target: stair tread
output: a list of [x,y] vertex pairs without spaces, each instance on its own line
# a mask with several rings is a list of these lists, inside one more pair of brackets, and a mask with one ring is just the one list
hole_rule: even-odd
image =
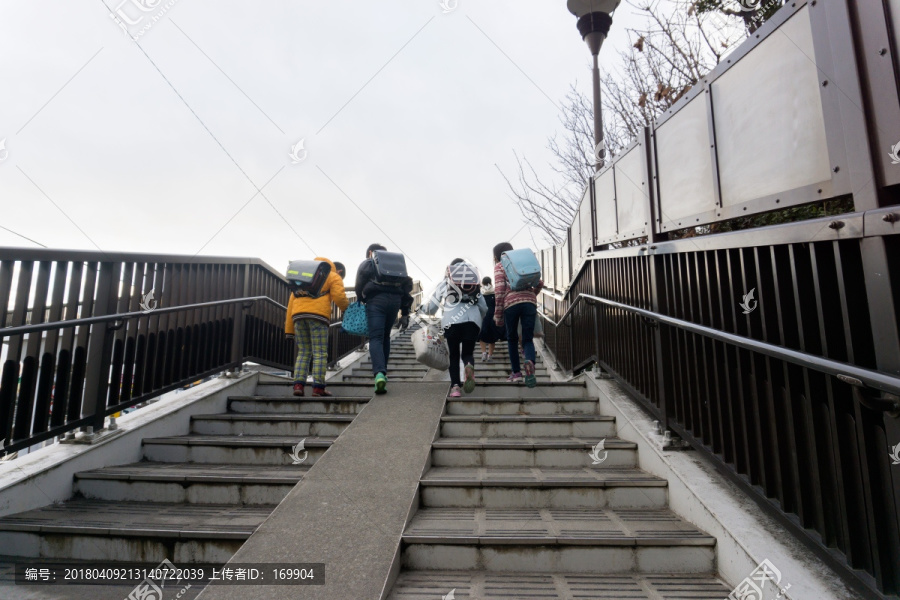
[[453,591],[457,600],[498,600],[510,598],[539,598],[543,600],[568,600],[574,598],[627,598],[635,600],[721,600],[731,592],[731,588],[716,575],[696,574],[637,574],[603,575],[589,572],[552,574],[528,572],[452,571],[404,571],[399,576],[388,600],[430,600],[443,597]]
[[[587,438],[576,436],[538,437],[523,436],[515,438],[485,437],[458,437],[443,437],[435,440],[432,447],[436,449],[453,448],[532,449],[532,448],[591,449],[601,440],[595,438]],[[604,445],[607,450],[618,449],[637,449],[636,443],[621,440],[616,438],[607,437]]]
[[[596,399],[578,396],[558,397],[532,397],[528,398],[516,397],[488,396],[484,396],[473,393],[474,394],[462,396],[458,398],[448,398],[448,402],[468,402],[472,401],[483,402],[570,402],[575,401],[597,403]],[[514,385],[507,383],[503,385]]]
[[590,422],[615,422],[615,417],[597,414],[545,415],[518,414],[516,415],[446,415],[441,418],[442,422],[567,422],[571,421]]
[[[281,387],[292,388],[293,384],[292,381],[286,380],[287,381],[271,382],[259,382],[256,384],[257,388],[276,387]],[[329,382],[328,383],[329,388],[333,385],[336,387],[340,386],[347,387],[364,387],[360,384],[342,384],[338,382],[333,384]]]
[[362,396],[343,396],[321,397],[302,396],[300,397],[289,395],[282,396],[229,396],[228,401],[258,401],[262,402],[281,401],[304,402],[368,402],[371,398]]
[[532,544],[599,543],[620,546],[670,545],[715,546],[716,539],[700,530],[668,509],[600,509],[526,508],[504,509],[457,508],[422,508],[415,515],[403,535],[405,543],[491,544],[498,540]]
[[257,506],[178,504],[147,502],[109,501],[78,499],[0,518],[0,531],[117,536],[243,539],[249,537],[274,509],[274,505]]
[[203,483],[284,484],[297,484],[309,469],[309,465],[244,465],[222,464],[142,462],[124,465],[101,468],[74,474],[76,479],[177,482]]
[[[367,392],[371,391],[371,385],[367,383],[347,381],[343,381],[336,379],[326,380],[326,385],[329,391],[333,393],[337,397],[342,396],[341,391],[348,391],[343,396],[354,397],[369,397],[368,395],[360,396],[356,396],[354,392],[361,391]],[[293,383],[289,381],[284,382],[261,382],[257,383],[257,391],[262,389],[269,390],[283,390],[285,396],[293,397],[292,394]],[[312,398],[310,390],[305,397],[295,397],[299,399],[305,398],[308,400],[330,400],[333,398]],[[269,394],[261,394],[257,393],[255,396],[267,398],[276,397]],[[311,384],[307,384],[307,388],[311,388]]]
[[213,421],[262,421],[266,422],[277,421],[292,421],[305,422],[309,421],[334,422],[352,422],[356,415],[352,415],[324,413],[228,413],[226,414],[214,414],[194,415],[190,418],[194,420]]
[[559,487],[563,486],[596,487],[620,486],[641,487],[667,487],[667,480],[633,467],[610,467],[599,469],[587,467],[575,468],[503,467],[431,467],[420,481],[423,486],[508,487]]
[[233,446],[240,447],[247,446],[251,447],[256,446],[278,447],[293,446],[298,443],[300,439],[304,439],[306,448],[315,447],[329,447],[337,437],[323,437],[311,436],[303,438],[299,436],[267,435],[243,435],[187,434],[189,435],[151,438],[144,438],[143,443],[178,445],[215,446]]

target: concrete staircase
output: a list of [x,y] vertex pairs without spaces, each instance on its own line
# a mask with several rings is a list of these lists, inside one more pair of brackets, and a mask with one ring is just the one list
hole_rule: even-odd
[[[417,499],[402,536],[399,573],[387,600],[624,599],[723,599],[730,590],[716,575],[716,540],[669,510],[666,481],[640,470],[636,444],[618,439],[615,418],[602,415],[584,383],[552,382],[543,360],[538,360],[538,387],[507,383],[508,361],[505,345],[499,343],[493,363],[482,363],[476,354],[476,390],[446,403],[438,438],[431,443],[430,461],[419,483]],[[293,398],[290,381],[264,376],[250,396],[230,396],[226,413],[194,415],[188,435],[143,439],[144,462],[77,473],[75,480],[76,497],[65,503],[0,518],[0,556],[158,563],[167,557],[177,565],[227,561],[296,485],[372,398],[372,379],[367,358],[341,382],[328,385],[335,398]],[[389,393],[400,382],[447,378],[415,363],[409,332],[395,337],[389,368]],[[304,439],[303,463],[294,464],[293,450]]]
[[[428,367],[416,361],[410,338],[410,332],[395,337],[388,363],[388,372],[389,382],[410,382],[428,380],[436,380],[435,377],[441,375],[430,371]],[[480,346],[476,343],[475,356],[475,364],[478,382],[505,382],[510,373],[508,350],[506,343],[497,343],[492,362],[481,362]],[[342,377],[345,382],[371,382],[373,378],[371,360],[366,359]],[[549,382],[551,377],[543,361],[539,355],[536,364],[536,375],[539,382]],[[443,379],[449,380],[449,375],[445,373]],[[417,326],[410,329],[415,330]]]
[[[227,561],[304,475],[371,398],[371,386],[343,382],[329,387],[336,397],[324,399],[292,397],[290,381],[258,382],[254,396],[230,396],[226,413],[193,416],[189,435],[143,439],[144,462],[76,473],[73,499],[67,502],[0,518],[0,556],[158,563],[167,557],[177,565]],[[293,448],[305,438],[305,450],[296,453],[303,463],[294,464]]]
[[[644,598],[649,599],[723,599],[731,590],[716,576],[716,540],[668,510],[666,481],[639,470],[636,444],[617,439],[615,419],[597,413],[598,402],[588,396],[584,383],[549,383],[545,377],[535,389],[495,381],[491,376],[470,395],[447,401],[438,439],[432,445],[431,464],[420,482],[420,503],[403,535],[401,571],[388,599],[393,600],[437,600],[441,598],[491,600],[531,598],[554,599]],[[603,439],[606,447],[591,458],[591,450]],[[484,364],[476,364],[477,380],[483,381]],[[504,355],[499,347],[494,358]],[[507,364],[497,359],[495,367]]]

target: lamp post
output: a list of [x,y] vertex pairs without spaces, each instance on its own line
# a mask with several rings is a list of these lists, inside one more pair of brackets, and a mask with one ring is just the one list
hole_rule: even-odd
[[596,170],[599,171],[605,164],[605,149],[603,143],[603,134],[600,77],[598,57],[600,49],[608,34],[612,21],[612,14],[622,0],[567,0],[567,6],[570,12],[578,18],[577,27],[593,56],[594,129]]

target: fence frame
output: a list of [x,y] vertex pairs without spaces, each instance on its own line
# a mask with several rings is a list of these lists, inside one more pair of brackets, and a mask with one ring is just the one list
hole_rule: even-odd
[[[11,312],[7,301],[0,303],[0,343],[8,343],[7,358],[0,367],[0,439],[5,439],[4,452],[13,452],[80,429],[93,432],[104,428],[106,417],[206,377],[252,362],[283,370],[293,370],[295,347],[284,335],[285,311],[291,288],[282,275],[258,259],[114,253],[0,247],[0,297],[15,298]],[[329,367],[364,345],[366,339],[347,335],[340,327],[341,311],[333,306],[329,334]],[[151,290],[158,291],[158,302],[149,310],[142,306]],[[352,302],[356,293],[347,291]]]
[[[880,0],[798,0],[787,4],[640,136],[647,150],[645,180],[652,183],[643,195],[651,222],[644,242],[640,231],[597,238],[588,254],[575,250],[572,229],[552,254],[555,277],[539,298],[546,325],[545,342],[560,368],[574,374],[594,362],[607,370],[663,426],[684,438],[857,589],[879,599],[900,597],[900,467],[890,468],[884,442],[900,443],[900,414],[896,413],[897,388],[832,368],[838,362],[845,371],[863,368],[869,376],[895,381],[900,372],[900,167],[891,164],[887,151],[900,141],[900,32],[894,30],[890,13],[899,6]],[[706,103],[716,214],[691,215],[670,223],[663,219],[656,131],[697,97],[712,94],[712,85],[801,11],[808,11],[816,64],[832,180],[829,185],[813,184],[745,202],[734,211],[723,210],[714,118],[715,98]],[[670,231],[846,195],[852,198],[853,212],[837,216],[668,241]],[[789,489],[790,467],[773,452],[787,444],[815,460],[808,467],[824,496],[849,485],[859,491],[859,498],[841,498],[841,507],[793,506],[803,493]],[[760,311],[754,320],[736,308],[742,291],[759,288],[760,282],[773,282],[768,289],[759,289]],[[802,420],[785,440],[772,439],[778,418],[786,409]],[[801,366],[790,360],[778,344],[812,358]],[[729,389],[728,403],[711,404],[710,389]],[[599,214],[593,180],[586,189],[593,214]],[[615,170],[620,156],[595,177]],[[722,432],[711,431],[713,422],[725,424]],[[769,445],[751,449],[750,438]],[[815,423],[831,424],[819,432]],[[854,456],[839,454],[846,446]]]

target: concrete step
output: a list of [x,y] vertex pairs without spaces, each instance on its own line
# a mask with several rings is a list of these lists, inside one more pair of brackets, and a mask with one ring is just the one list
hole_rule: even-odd
[[[407,363],[418,363],[414,351],[396,351],[392,349],[389,359],[389,365],[395,361]],[[496,352],[491,362],[481,362],[480,353],[475,353],[475,365],[509,364],[509,357],[505,351],[502,353]],[[536,365],[541,366],[549,366],[544,361],[542,357],[538,356],[536,361]],[[363,362],[371,363],[371,358],[366,358]]]
[[485,570],[498,572],[570,573],[589,572],[609,574],[622,573],[713,574],[715,570],[715,538],[706,534],[668,510],[628,509],[538,509],[431,508],[418,510],[404,533],[403,568],[431,571],[452,565],[454,569]]
[[[425,372],[413,375],[399,375],[388,369],[388,374],[389,382],[422,382]],[[478,384],[491,383],[505,383],[509,373],[499,373],[496,375],[476,375],[476,381]],[[371,373],[362,375],[344,375],[342,381],[347,382],[374,382],[373,377]],[[548,375],[537,375],[537,381],[549,383],[552,378]]]
[[447,415],[529,415],[533,416],[544,415],[559,415],[563,416],[580,415],[596,415],[598,410],[598,402],[592,399],[579,397],[567,398],[517,398],[487,397],[481,396],[483,389],[476,388],[473,394],[455,399],[447,399]]
[[[422,366],[417,368],[394,368],[388,367],[388,373],[389,379],[398,379],[402,377],[413,377],[421,379],[429,370],[427,367]],[[371,380],[373,376],[371,369],[355,368],[349,371],[349,375],[364,377]]]
[[[550,382],[542,381],[534,388],[529,388],[522,383],[513,384],[505,381],[499,382],[483,382],[469,398],[508,398],[522,399],[587,398],[587,390],[584,382]],[[596,404],[596,399],[591,400]]]
[[601,438],[612,437],[616,435],[615,417],[597,415],[450,415],[442,417],[441,434],[442,438],[469,437],[510,438],[525,437],[563,437],[576,436]]
[[599,457],[607,457],[595,466],[590,453],[600,439],[590,440],[578,437],[538,438],[523,437],[519,438],[439,438],[432,444],[432,466],[455,467],[536,467],[577,468],[594,467],[599,469],[615,467],[637,467],[637,444],[616,439],[605,439],[605,451]]
[[[371,398],[373,395],[373,387],[369,384],[334,382],[328,382],[327,389],[337,397],[360,397]],[[258,382],[254,396],[262,397],[275,397],[288,398],[293,397],[292,392],[293,384],[288,381],[284,382]],[[306,398],[312,399],[311,393],[311,389],[306,391]]]
[[198,505],[143,502],[110,502],[84,498],[0,518],[0,554],[21,557],[94,560],[104,562],[147,562],[156,564],[167,558],[177,565],[196,563],[219,563],[227,561],[276,506]]
[[306,465],[265,466],[255,465],[240,466],[191,463],[164,463],[142,462],[128,465],[108,467],[75,474],[75,492],[86,498],[113,501],[140,501],[195,504],[274,505],[279,504],[310,468]]
[[[485,373],[509,375],[510,371],[509,363],[503,364],[496,362],[491,363],[478,363],[474,365],[477,377]],[[388,363],[388,371],[393,374],[406,371],[427,372],[429,368],[419,363],[407,363],[397,364],[392,361]],[[354,374],[371,374],[371,365],[362,365],[352,370]],[[550,374],[548,370],[539,364],[536,369],[537,374],[545,375]]]
[[[413,376],[395,376],[389,369],[388,373],[389,385],[393,383],[403,383],[422,382],[425,373]],[[364,375],[343,375],[342,381],[356,383],[368,382],[369,387],[373,387],[374,382],[374,378],[372,374],[368,374]]]
[[614,468],[598,469],[587,467],[569,469],[551,468],[447,467],[431,467],[421,481],[421,501],[424,508],[479,508],[494,509],[517,508],[614,508],[635,508],[662,509],[667,507],[667,481],[637,469],[631,468]]
[[[391,351],[398,350],[413,351],[413,345],[411,340],[407,341],[405,340],[399,344],[395,341],[391,343]],[[495,355],[501,352],[508,353],[508,344],[505,342],[498,342],[495,346]],[[476,343],[475,350],[480,356],[481,350],[480,343]]]
[[714,575],[692,574],[688,576],[667,574],[652,575],[633,574],[599,575],[594,568],[589,568],[580,573],[569,573],[556,575],[535,573],[531,568],[520,572],[466,571],[402,571],[387,600],[438,600],[453,591],[455,600],[516,600],[530,598],[543,600],[604,599],[655,600],[722,600],[731,592],[731,587]]
[[356,415],[298,414],[277,414],[273,413],[259,414],[238,414],[194,415],[191,419],[191,433],[208,435],[261,435],[292,436],[298,439],[306,437],[337,437],[354,419]]
[[[415,350],[411,347],[405,349],[403,348],[392,347],[389,359],[390,361],[399,360],[415,361]],[[498,349],[494,352],[493,358],[491,362],[481,362],[481,351],[476,347],[474,354],[475,361],[479,364],[484,364],[503,363],[509,361],[509,356],[507,351]],[[543,363],[544,359],[539,353],[536,357],[536,363]],[[363,361],[371,361],[371,357],[365,357]]]
[[304,439],[293,436],[232,436],[191,434],[184,436],[149,438],[143,440],[143,449],[145,458],[150,461],[159,462],[182,463],[186,462],[197,463],[268,466],[288,465],[295,464],[292,455],[293,450],[300,441],[304,441],[306,456],[302,450],[297,454],[300,459],[307,456],[300,464],[310,466],[327,451],[335,438],[308,437]]
[[228,398],[228,409],[230,413],[251,414],[257,413],[270,414],[327,414],[356,415],[371,399],[367,396],[346,396],[323,399],[307,397],[293,397],[288,395],[284,397],[244,396],[232,396]]

